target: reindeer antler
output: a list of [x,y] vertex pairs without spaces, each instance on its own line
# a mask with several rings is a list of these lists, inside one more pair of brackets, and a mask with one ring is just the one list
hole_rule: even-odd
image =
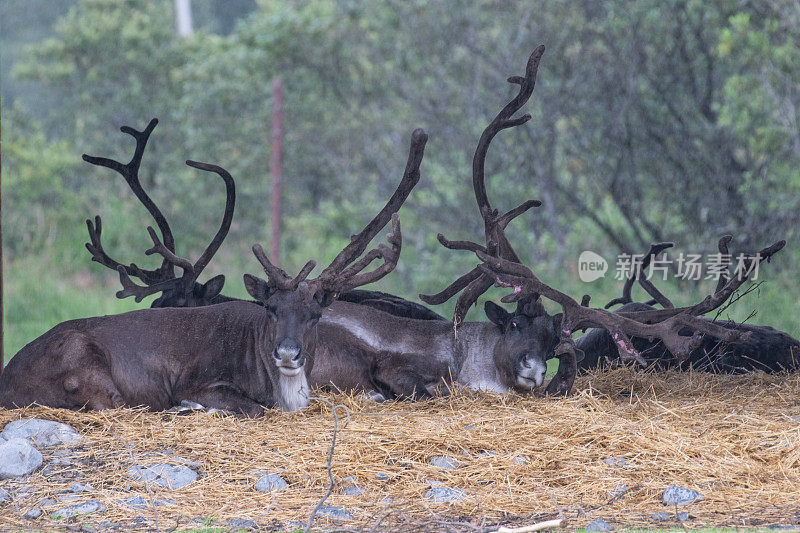
[[[109,168],[121,174],[136,196],[153,216],[162,234],[163,242],[159,240],[151,227],[147,227],[155,246],[145,252],[147,256],[158,252],[163,258],[162,264],[157,270],[144,270],[132,263],[126,266],[111,258],[104,250],[101,242],[102,224],[100,217],[96,215],[94,225],[90,219],[86,221],[91,243],[86,243],[86,248],[93,255],[91,259],[119,272],[123,289],[116,294],[120,298],[134,295],[137,302],[146,296],[160,292],[168,291],[180,293],[187,297],[191,294],[197,279],[218,249],[230,229],[235,205],[235,186],[232,176],[224,169],[215,165],[188,160],[186,164],[198,169],[218,174],[226,185],[226,205],[221,226],[209,245],[195,264],[186,259],[178,257],[175,253],[174,237],[165,217],[153,201],[142,188],[138,174],[143,154],[149,138],[158,121],[155,117],[142,132],[127,126],[122,126],[121,131],[135,137],[136,147],[131,161],[126,164],[107,158],[83,155],[83,159],[92,164]],[[179,266],[183,272],[181,278],[175,278],[173,266]],[[130,277],[137,277],[145,286],[137,285]]]
[[649,250],[642,258],[641,262],[636,262],[632,263],[633,269],[624,285],[622,296],[611,300],[603,308],[608,309],[614,305],[630,303],[633,301],[631,296],[633,284],[637,281],[653,299],[646,302],[647,305],[652,305],[658,303],[666,308],[670,308],[674,307],[671,301],[658,290],[646,276],[643,276],[644,271],[649,265],[652,259],[654,259],[663,251],[674,246],[672,242],[652,243]]
[[[572,332],[591,327],[603,328],[610,333],[622,359],[645,363],[632,344],[631,337],[637,337],[661,340],[669,351],[680,361],[684,361],[700,343],[703,335],[707,334],[726,342],[746,341],[748,333],[726,328],[701,317],[724,303],[748,278],[754,267],[764,261],[770,261],[771,257],[786,245],[783,239],[753,255],[746,255],[733,277],[711,295],[693,306],[646,311],[615,313],[582,305],[567,295],[542,282],[532,271],[523,265],[477,251],[478,256],[484,263],[479,267],[488,275],[493,275],[499,285],[512,287],[515,292],[503,298],[504,302],[516,301],[530,294],[538,294],[555,302],[562,307],[563,315],[561,322],[561,341],[556,349],[556,356],[570,356],[574,358],[576,348],[571,337]],[[695,330],[694,336],[681,335],[680,330],[687,326]],[[566,389],[571,388],[571,381]]]
[[[498,114],[484,130],[479,140],[473,157],[472,172],[473,187],[478,207],[484,222],[486,246],[470,241],[449,241],[442,234],[437,235],[440,243],[448,249],[479,252],[518,263],[519,259],[506,237],[504,231],[508,224],[515,218],[530,209],[542,205],[538,200],[529,200],[504,214],[492,208],[487,195],[485,183],[485,159],[492,140],[500,131],[526,123],[531,117],[528,113],[513,119],[513,115],[530,99],[534,89],[539,63],[545,49],[544,45],[539,45],[528,58],[525,76],[512,76],[506,81],[520,86],[519,92]],[[434,305],[443,303],[461,291],[454,310],[454,322],[458,327],[462,322],[469,309],[477,300],[494,282],[493,278],[477,267],[463,275],[442,291],[433,295],[419,295],[424,302]]]
[[[360,233],[351,237],[351,241],[316,278],[307,282],[320,290],[333,294],[345,292],[359,286],[376,281],[386,275],[394,269],[398,261],[402,243],[401,229],[397,212],[420,179],[420,167],[428,137],[423,129],[416,129],[412,134],[408,158],[402,180],[393,194],[382,209],[365,227]],[[273,289],[294,290],[308,275],[317,263],[309,261],[298,276],[293,279],[282,270],[271,263],[259,244],[253,246],[254,253],[264,268],[268,278],[268,282]],[[390,247],[382,244],[361,257],[370,242],[391,219],[393,231],[386,237]],[[383,263],[372,271],[365,273],[360,273],[376,259],[383,259]]]

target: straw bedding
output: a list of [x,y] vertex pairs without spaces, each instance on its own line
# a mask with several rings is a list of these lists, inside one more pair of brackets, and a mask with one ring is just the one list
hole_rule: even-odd
[[[582,527],[598,517],[615,526],[678,526],[678,522],[655,524],[652,512],[689,512],[688,527],[794,525],[800,518],[800,375],[716,375],[669,372],[651,373],[621,368],[579,377],[573,397],[557,399],[460,391],[428,402],[375,404],[356,396],[323,393],[319,396],[350,409],[346,429],[343,409],[332,462],[333,477],[355,476],[365,494],[347,497],[336,488],[325,504],[345,507],[355,518],[340,521],[317,515],[314,526],[324,529],[443,529],[470,530],[497,523],[523,525],[564,515],[569,528]],[[76,500],[100,499],[108,510],[76,521],[95,525],[104,519],[132,526],[136,517],[145,528],[187,528],[195,516],[223,526],[234,517],[254,520],[262,528],[296,527],[305,522],[328,486],[326,457],[333,433],[333,415],[330,406],[315,401],[307,410],[295,413],[270,412],[262,419],[217,418],[201,413],[182,416],[131,409],[83,413],[43,408],[0,410],[0,424],[28,416],[67,422],[84,436],[83,446],[71,453],[88,465],[74,463],[67,468],[94,489]],[[52,527],[67,522],[46,515],[32,523],[20,515],[44,497],[58,498],[75,480],[46,477],[41,470],[25,480],[0,480],[0,487],[13,492],[30,485],[34,492],[0,508],[0,527]],[[199,463],[200,479],[179,490],[157,489],[132,480],[126,473],[129,465],[168,462],[174,455]],[[706,499],[677,509],[661,505],[661,492],[671,484],[698,490]],[[464,490],[466,496],[457,501],[435,504],[424,499],[427,490],[439,484]],[[278,472],[291,486],[275,493],[260,493],[253,488],[260,473]],[[148,510],[134,510],[121,502],[137,494],[148,500],[165,497],[179,503]],[[459,468],[448,470],[429,464],[430,457],[444,455],[458,460]]]

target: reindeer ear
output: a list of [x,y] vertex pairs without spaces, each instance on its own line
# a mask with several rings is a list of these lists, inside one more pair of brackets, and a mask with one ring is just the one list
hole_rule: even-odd
[[203,296],[208,299],[216,297],[221,291],[223,287],[225,280],[225,275],[219,275],[212,278],[208,281],[201,285],[202,289]]
[[491,322],[500,327],[504,331],[508,323],[513,317],[513,315],[500,306],[490,301],[486,301],[484,307],[485,313]]
[[576,358],[576,362],[579,363],[585,358],[585,355],[584,351],[575,347],[574,351],[575,353]]
[[330,305],[336,299],[337,293],[325,290],[320,290],[315,294],[315,298],[321,307],[326,307]]
[[563,319],[563,313],[557,313],[551,317],[553,326],[557,334],[560,335],[561,333],[561,326]]
[[247,291],[255,300],[264,301],[268,299],[270,295],[269,288],[267,282],[262,279],[256,277],[249,274],[244,274],[243,279]]

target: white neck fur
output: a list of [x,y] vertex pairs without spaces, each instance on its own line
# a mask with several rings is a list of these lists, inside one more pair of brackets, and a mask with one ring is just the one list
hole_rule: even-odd
[[308,406],[309,402],[310,391],[306,376],[305,371],[301,371],[296,376],[288,376],[281,373],[278,378],[278,387],[277,402],[281,409],[288,412],[293,412]]

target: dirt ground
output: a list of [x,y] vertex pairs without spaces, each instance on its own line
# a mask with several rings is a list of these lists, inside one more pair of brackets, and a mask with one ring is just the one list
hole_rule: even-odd
[[[358,530],[477,530],[498,524],[520,526],[558,517],[567,518],[566,529],[582,528],[598,518],[615,527],[737,527],[798,526],[800,519],[800,376],[754,374],[738,376],[645,372],[619,368],[580,378],[570,399],[455,391],[452,395],[425,402],[376,404],[343,394],[320,393],[321,398],[346,407],[337,409],[340,419],[330,468],[338,483],[324,505],[345,509],[352,519],[316,514],[314,528]],[[0,411],[0,424],[29,416],[68,423],[84,437],[80,447],[70,450],[44,450],[45,467],[26,478],[0,481],[13,498],[0,504],[0,529],[106,528],[178,530],[210,525],[230,529],[230,520],[247,518],[263,529],[302,528],[328,487],[327,456],[335,430],[331,406],[315,400],[307,410],[289,414],[275,411],[260,419],[250,420],[196,413],[184,416],[131,409],[86,413],[40,408]],[[188,462],[201,477],[180,490],[161,489],[134,480],[126,473],[132,464],[147,465]],[[678,507],[662,506],[661,496],[670,484],[697,490],[705,499]],[[91,499],[102,501],[105,511],[61,519],[54,508]],[[255,490],[255,482],[265,473],[278,473],[290,486],[268,494]],[[434,486],[463,490],[456,501],[436,503],[429,500]],[[23,514],[49,497],[51,504],[38,519],[23,519]],[[342,480],[351,475],[363,494],[342,495]],[[439,455],[454,459],[456,468],[443,468],[430,462]],[[123,501],[137,495],[145,500],[144,510],[132,508]],[[68,488],[77,481],[92,488],[74,495]],[[46,468],[54,457],[66,457],[72,460]],[[153,500],[168,499],[175,503],[153,507]],[[681,524],[675,517],[683,511],[689,515]],[[652,515],[666,512],[666,522]]]

